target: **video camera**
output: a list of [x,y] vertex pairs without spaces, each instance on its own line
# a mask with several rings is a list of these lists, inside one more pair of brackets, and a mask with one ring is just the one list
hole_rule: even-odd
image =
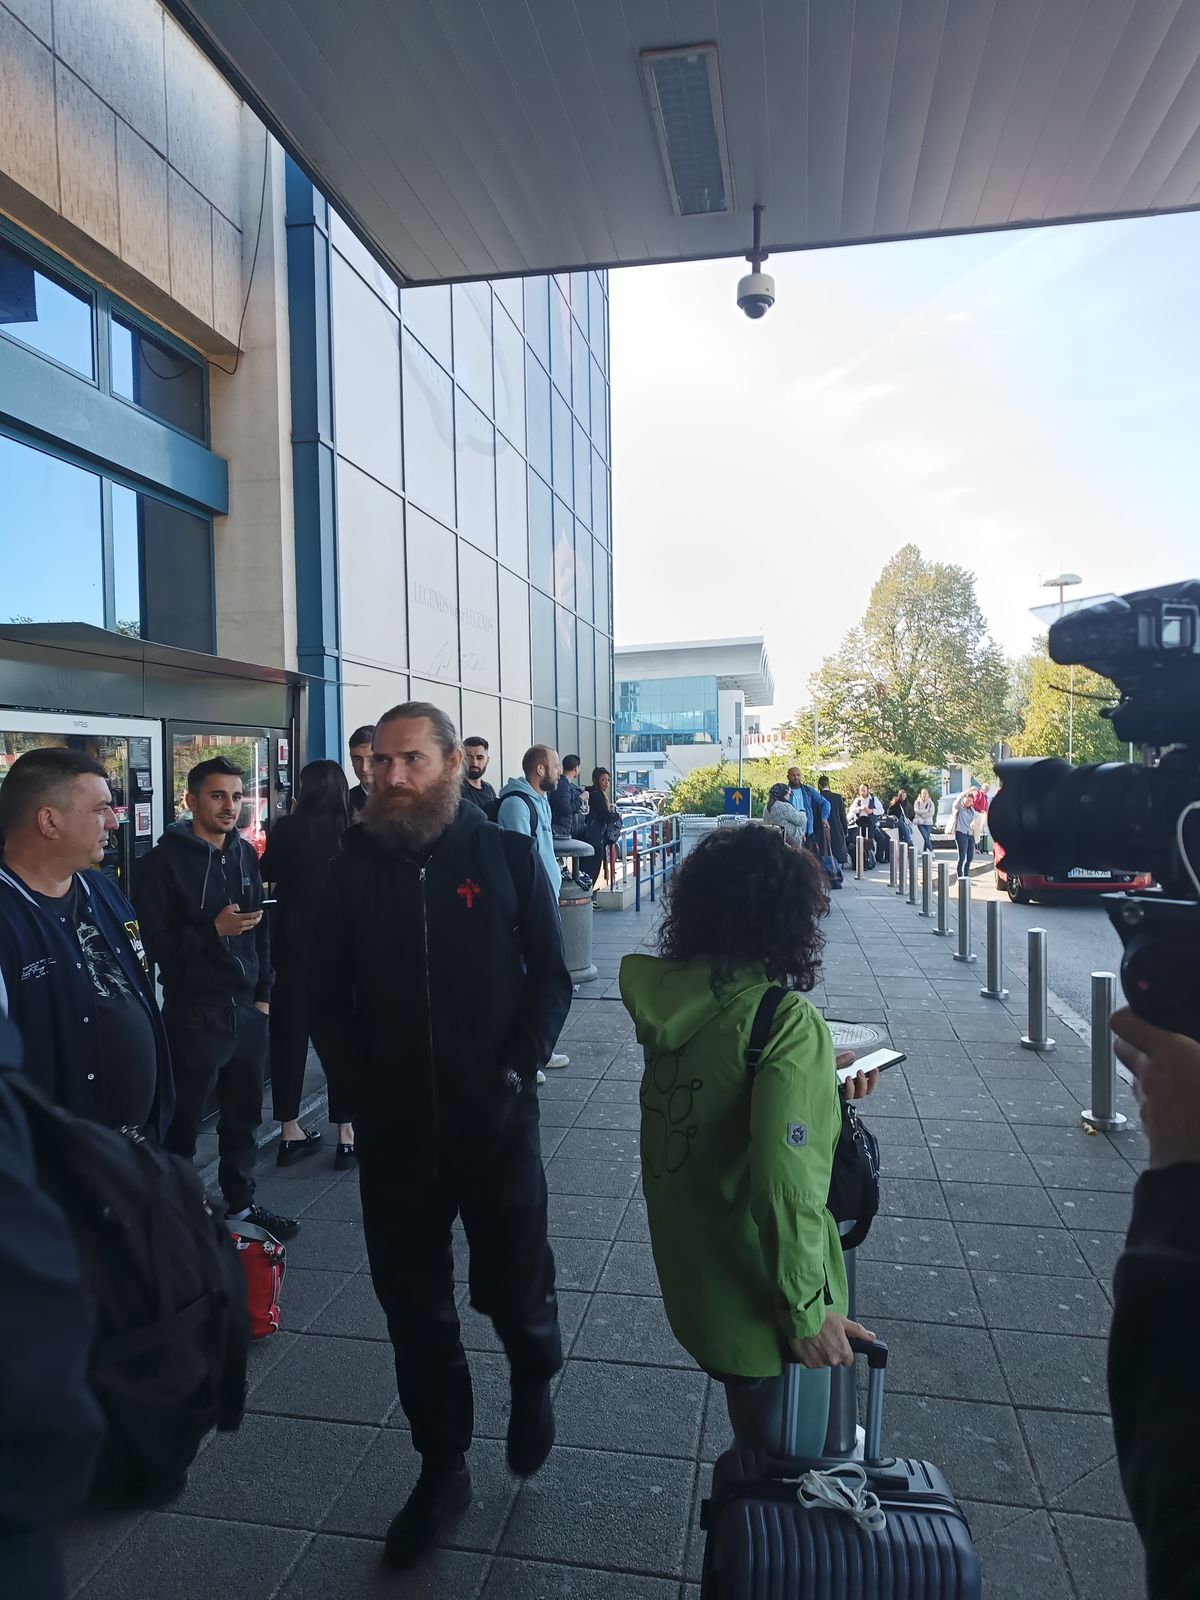
[[1101,896],[1106,910],[1123,943],[1122,984],[1132,1009],[1152,1024],[1200,1039],[1200,581],[1194,580],[1107,598],[1055,621],[1049,631],[1049,654],[1059,665],[1081,665],[1114,681],[1121,699],[1103,712],[1121,740],[1142,746],[1145,764],[1115,762],[1075,767],[1058,758],[1015,758],[996,764],[1002,787],[990,809],[990,827],[1014,869],[1057,874],[1074,867],[1152,873],[1158,886],[1153,890]]

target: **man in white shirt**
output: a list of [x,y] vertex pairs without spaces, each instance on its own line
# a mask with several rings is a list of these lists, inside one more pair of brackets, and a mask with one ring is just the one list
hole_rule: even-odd
[[874,849],[877,861],[884,862],[888,859],[888,847],[879,827],[879,822],[885,812],[882,804],[871,792],[868,785],[862,784],[848,811],[848,819],[851,824],[858,824],[868,841],[867,849]]

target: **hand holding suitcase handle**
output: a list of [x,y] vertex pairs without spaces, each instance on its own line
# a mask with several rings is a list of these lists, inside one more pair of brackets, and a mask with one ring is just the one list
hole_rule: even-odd
[[867,1359],[869,1369],[887,1368],[889,1349],[887,1342],[880,1338],[870,1341],[853,1337],[848,1339],[848,1343],[856,1355],[864,1355]]

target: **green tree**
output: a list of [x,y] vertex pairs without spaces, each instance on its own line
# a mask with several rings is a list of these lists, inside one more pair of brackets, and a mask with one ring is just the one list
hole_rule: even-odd
[[[724,762],[717,765],[696,768],[673,783],[662,808],[663,812],[710,816],[722,815],[725,810],[725,788],[739,786],[737,763]],[[785,780],[789,762],[762,762],[744,763],[741,787],[750,788],[752,799],[752,816],[760,816],[767,802],[767,796],[772,785]]]
[[837,653],[825,661],[811,682],[820,723],[843,734],[852,755],[883,749],[933,767],[981,756],[1005,729],[1010,677],[1006,658],[989,636],[977,599],[973,574],[960,566],[924,560],[917,546],[909,544],[888,562],[874,585],[863,621],[849,633]]
[[846,768],[828,773],[832,787],[849,798],[853,798],[861,784],[866,783],[873,793],[886,805],[901,787],[907,790],[911,802],[922,787],[928,787],[936,799],[938,794],[935,776],[923,765],[882,750],[865,751],[853,758]]
[[1118,740],[1109,721],[1100,715],[1102,707],[1115,705],[1119,694],[1110,680],[1079,666],[1074,669],[1073,741],[1071,737],[1071,670],[1049,660],[1046,636],[1041,637],[1017,665],[1016,674],[1019,733],[1012,742],[1014,754],[1025,756],[1043,755],[1067,758],[1072,745],[1076,764],[1127,760],[1129,748]]

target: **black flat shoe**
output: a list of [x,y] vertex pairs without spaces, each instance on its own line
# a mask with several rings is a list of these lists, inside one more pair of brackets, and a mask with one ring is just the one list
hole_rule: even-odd
[[318,1130],[306,1133],[301,1140],[281,1140],[277,1152],[277,1165],[284,1167],[292,1165],[313,1153],[321,1146],[323,1136]]
[[356,1157],[355,1146],[351,1144],[338,1143],[335,1158],[335,1170],[348,1170],[356,1166]]

